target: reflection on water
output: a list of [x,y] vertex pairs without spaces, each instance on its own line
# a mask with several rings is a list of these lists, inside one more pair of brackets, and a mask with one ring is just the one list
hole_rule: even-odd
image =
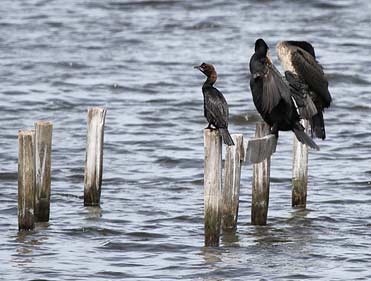
[[222,250],[217,247],[203,247],[201,253],[202,256],[205,262],[205,264],[210,266],[214,265],[214,264],[222,261],[221,257],[222,251]]
[[[27,267],[33,264],[35,261],[33,258],[40,247],[48,238],[47,236],[35,237],[36,231],[19,231],[15,239],[16,244],[15,252],[11,256],[12,266],[19,267]],[[43,227],[41,224],[41,228]]]
[[239,246],[239,236],[236,230],[223,230],[222,233],[221,237],[221,241],[224,246],[229,247],[233,246],[235,247]]
[[102,211],[101,207],[97,206],[93,206],[95,207],[85,207],[86,211],[87,209],[86,218],[88,220],[100,220],[98,219],[102,217]]

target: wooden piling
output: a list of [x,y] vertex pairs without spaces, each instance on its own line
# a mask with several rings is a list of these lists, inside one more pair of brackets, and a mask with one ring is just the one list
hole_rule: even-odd
[[[253,172],[252,199],[251,220],[252,225],[266,225],[267,219],[269,200],[270,171],[270,156],[261,162],[253,165]],[[255,138],[261,138],[269,134],[269,126],[265,123],[261,122],[256,124]],[[258,153],[265,153],[263,150]]]
[[34,227],[34,202],[35,180],[34,153],[32,139],[33,131],[22,131],[20,130],[18,134],[19,149],[18,154],[18,226],[19,230],[32,230]]
[[50,211],[50,202],[51,180],[51,157],[52,135],[52,130],[53,126],[51,122],[45,121],[37,121],[35,124],[35,141],[34,145],[35,157],[36,186],[35,195],[35,220],[41,222],[45,222],[49,221]]
[[222,172],[222,140],[218,130],[204,129],[204,151],[205,155],[204,172],[204,212],[205,234],[205,246],[218,246],[219,244],[221,220],[221,212]]
[[226,151],[224,165],[224,173],[223,196],[223,205],[222,222],[222,226],[223,230],[234,230],[237,226],[238,214],[239,202],[240,186],[241,166],[241,162],[243,159],[243,134],[235,134],[231,136],[235,144],[236,145],[230,146],[226,146]]
[[[292,186],[292,207],[301,207],[305,208],[306,206],[307,191],[308,175],[308,146],[301,143],[297,140],[294,135],[293,148],[293,163]],[[308,133],[309,121],[305,120],[300,121],[305,128],[306,133]]]
[[87,134],[86,155],[85,162],[84,185],[84,206],[99,206],[100,202],[101,189],[103,166],[103,155],[104,133],[104,128],[106,112],[105,108],[94,107],[88,109]]

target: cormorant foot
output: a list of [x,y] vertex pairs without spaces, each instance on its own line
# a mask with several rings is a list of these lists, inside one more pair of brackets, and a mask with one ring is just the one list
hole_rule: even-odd
[[278,131],[275,131],[271,130],[270,133],[271,134],[275,135],[276,138],[278,138]]
[[273,125],[270,130],[270,134],[271,134],[275,135],[278,140],[278,138],[279,133],[277,132],[279,132],[278,127],[277,125]]
[[210,122],[207,127],[205,129],[215,130],[217,128],[213,128],[211,127],[212,125]]

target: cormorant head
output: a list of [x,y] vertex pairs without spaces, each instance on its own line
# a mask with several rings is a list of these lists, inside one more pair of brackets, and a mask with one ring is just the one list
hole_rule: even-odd
[[215,82],[217,78],[217,74],[213,65],[205,63],[200,64],[202,65],[196,66],[194,68],[198,69],[203,73],[211,80],[214,82]]
[[260,57],[264,57],[266,56],[269,49],[268,45],[267,45],[263,39],[260,38],[256,40],[255,45],[255,53]]
[[314,49],[312,45],[309,42],[305,41],[297,41],[289,40],[291,41],[287,41],[286,40],[287,44],[291,45],[296,46],[306,51],[310,54],[311,54],[313,58],[316,58]]

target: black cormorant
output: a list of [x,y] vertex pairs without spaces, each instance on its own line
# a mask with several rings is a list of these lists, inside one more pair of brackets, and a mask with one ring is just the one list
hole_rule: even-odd
[[204,63],[199,66],[194,66],[207,76],[207,78],[202,87],[202,89],[204,100],[204,115],[208,122],[207,128],[212,129],[211,125],[220,130],[219,131],[225,144],[229,146],[234,144],[233,140],[230,135],[228,129],[228,118],[229,114],[228,105],[224,97],[220,91],[213,86],[217,78],[217,74],[213,65]]
[[322,66],[317,62],[314,49],[312,45],[305,41],[282,41],[277,44],[276,48],[278,56],[285,71],[286,78],[292,88],[301,92],[302,94],[311,98],[315,106],[317,113],[307,118],[310,122],[312,131],[312,135],[322,139],[326,137],[323,115],[324,108],[329,107],[332,99],[328,89],[328,82],[324,74]]
[[251,71],[250,86],[254,103],[257,110],[268,125],[271,126],[271,133],[276,135],[278,138],[278,131],[287,131],[292,130],[295,134],[297,138],[301,143],[306,144],[312,148],[319,150],[319,148],[311,138],[305,133],[304,128],[300,123],[299,111],[297,107],[289,87],[283,79],[281,75],[272,63],[267,54],[269,48],[263,39],[258,39],[255,43],[255,52],[250,60],[250,73]]

